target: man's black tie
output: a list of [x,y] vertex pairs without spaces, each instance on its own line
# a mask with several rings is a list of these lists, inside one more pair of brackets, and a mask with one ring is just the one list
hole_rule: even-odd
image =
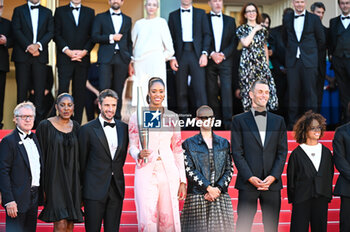
[[350,19],[350,16],[345,16],[340,18],[343,20],[348,19]]
[[221,15],[219,14],[211,14],[212,17],[221,17]]
[[24,138],[25,139],[30,138],[28,139],[33,139],[33,133],[29,133],[31,134],[27,134]]
[[30,6],[31,10],[36,9],[38,9],[40,5],[34,5]]
[[80,7],[71,7],[72,12],[74,10],[75,10],[79,11]]
[[258,112],[260,111],[255,111],[255,116],[259,116],[260,115],[265,117],[267,113],[266,111]]
[[122,13],[117,13],[113,12],[112,15],[113,17],[113,15],[120,16],[121,14]]
[[190,9],[181,9],[181,12],[186,12],[190,13]]
[[104,127],[109,126],[112,128],[114,128],[116,124],[115,123],[111,123],[104,121]]
[[299,15],[295,15],[294,18],[296,19],[300,17],[304,17],[305,15],[306,14],[303,14]]

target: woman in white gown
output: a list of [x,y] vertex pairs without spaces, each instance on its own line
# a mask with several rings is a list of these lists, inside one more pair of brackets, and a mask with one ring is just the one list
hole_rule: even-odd
[[[157,16],[159,4],[158,0],[146,0],[145,7],[147,14],[146,18],[138,20],[135,24],[132,31],[133,51],[133,61],[131,67],[131,74],[133,74],[132,79],[134,80],[132,98],[132,105],[136,107],[137,101],[137,86],[142,86],[144,98],[146,98],[148,86],[148,82],[151,77],[160,77],[166,84],[166,61],[170,59],[174,54],[173,44],[170,32],[166,20]],[[167,99],[166,96],[162,105],[167,106]]]

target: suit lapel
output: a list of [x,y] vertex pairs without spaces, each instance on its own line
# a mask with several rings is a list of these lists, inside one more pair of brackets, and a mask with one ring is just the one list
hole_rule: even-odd
[[45,20],[44,21],[45,17],[44,12],[44,7],[40,6],[39,8],[38,15],[38,21],[37,36],[37,41],[39,40],[38,36],[39,34],[39,32],[41,29]]
[[260,145],[261,147],[262,145],[261,138],[259,133],[258,128],[253,115],[251,111],[247,112],[247,118],[246,116],[245,121],[250,130],[253,134],[257,141]]
[[114,35],[116,33],[114,29],[112,18],[112,17],[109,10],[106,12],[105,13],[106,21],[107,21],[110,28],[110,31],[112,31]]
[[[317,173],[317,171],[312,161],[306,153],[302,147],[301,148],[299,144],[298,148],[300,149],[304,156],[305,160],[307,160],[306,163],[307,161],[309,168],[310,166],[312,170],[316,173]],[[322,160],[322,157],[321,158]]]
[[196,27],[197,29],[196,25],[201,25],[201,24],[197,22],[197,14],[196,14],[197,12],[195,8],[193,7],[192,6],[193,11],[192,18],[193,16],[192,23],[192,36],[193,40],[194,40],[196,33]]
[[[66,8],[66,10],[65,10],[68,17],[71,21],[71,22],[75,27],[76,25],[75,20],[73,15],[73,11],[71,10],[70,5],[67,5]],[[80,18],[80,16],[78,17]],[[78,20],[80,21],[80,19]]]
[[[83,6],[82,7],[81,5],[80,10],[78,21],[78,26],[77,24],[78,28],[83,21],[84,23],[84,19],[86,15],[86,12]],[[75,21],[74,22],[75,24]]]
[[340,35],[346,31],[346,29],[341,21],[341,16],[339,16],[337,21],[336,34],[339,35]]
[[39,158],[40,162],[40,166],[42,170],[43,167],[43,162],[41,149],[40,145],[36,136],[36,134],[34,134],[33,139],[34,142],[37,148],[39,154],[40,160]]
[[21,155],[24,160],[24,161],[26,165],[29,169],[30,171],[30,165],[28,155],[25,148],[23,143],[18,133],[19,133],[17,129],[14,131],[17,144],[18,147]]
[[300,39],[301,42],[303,38],[303,37],[305,33],[304,33],[306,29],[306,26],[307,28],[309,21],[308,23],[309,15],[309,14],[306,10],[305,12],[305,17],[303,27],[302,33]]
[[223,36],[225,36],[225,32],[226,32],[230,31],[229,27],[227,30],[226,27],[228,26],[227,23],[227,19],[223,13],[222,15],[223,25],[222,34],[220,47],[220,51],[224,50],[223,49],[223,41],[225,37]]
[[110,150],[109,147],[107,139],[101,124],[98,118],[96,119],[95,120],[95,124],[93,128],[96,135],[100,143],[101,143],[105,150],[107,155],[111,158]]
[[29,27],[33,37],[32,19],[31,21],[30,9],[27,3],[23,9],[23,14],[26,22],[28,26]]
[[274,126],[272,118],[271,120],[271,115],[268,111],[267,113],[267,119],[266,123],[267,123],[266,128],[266,132],[264,144],[265,147],[268,143],[272,133],[272,131],[274,131],[273,125]]
[[118,142],[118,146],[114,156],[114,159],[112,160],[115,160],[117,156],[118,155],[120,150],[121,150],[123,143],[124,136],[123,131],[121,126],[120,126],[118,121],[116,121],[116,127]]
[[120,30],[120,32],[118,33],[123,34],[124,31],[126,26],[125,24],[126,24],[125,16],[122,12],[122,22]]

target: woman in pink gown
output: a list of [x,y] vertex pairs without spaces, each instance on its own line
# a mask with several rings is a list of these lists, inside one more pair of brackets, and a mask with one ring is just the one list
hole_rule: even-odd
[[[174,113],[161,106],[165,96],[165,85],[161,78],[150,78],[148,85],[148,90],[147,101],[149,104],[149,110],[159,113],[156,119],[159,119],[161,123],[161,128],[153,129],[149,128],[149,149],[142,150],[139,139],[137,117],[135,112],[131,117],[129,123],[129,140],[130,138],[129,152],[136,162],[135,175],[135,200],[138,222],[138,231],[154,232],[159,231],[164,232],[173,231],[180,232],[181,230],[179,211],[179,204],[178,200],[184,200],[186,193],[186,174],[185,174],[183,153],[181,145],[181,133],[180,129],[175,122],[178,122],[178,116]],[[147,162],[144,161],[147,157]]]

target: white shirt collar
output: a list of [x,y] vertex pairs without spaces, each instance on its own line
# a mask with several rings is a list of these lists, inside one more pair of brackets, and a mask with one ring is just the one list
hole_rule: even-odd
[[[103,129],[104,125],[105,120],[107,122],[105,119],[104,120],[101,114],[99,116],[99,120],[102,126]],[[115,123],[115,121],[113,118],[112,121],[109,123]]]
[[341,17],[345,17],[350,16],[350,14],[346,15],[346,16],[343,14],[341,14]]
[[109,9],[111,16],[113,12],[114,13],[119,13],[117,14],[122,13],[120,9],[115,12],[112,8]]
[[29,8],[31,6],[36,6],[40,5],[40,1],[36,4],[34,4],[29,1],[28,0],[28,4]]
[[79,8],[81,8],[81,4],[80,4],[77,6],[75,6],[71,1],[70,3],[70,7]]
[[[27,133],[26,133],[17,126],[17,130],[19,131],[19,135],[22,140],[24,140],[25,136],[26,138]],[[33,132],[29,131],[28,135],[32,133]]]
[[302,15],[302,14],[306,15],[306,10],[304,8],[304,11],[300,14],[296,14],[296,12],[294,12],[294,16]]
[[219,12],[218,14],[212,11],[209,12],[212,14],[218,15],[222,16],[222,12]]
[[190,7],[186,9],[182,7],[180,7],[180,11],[183,10],[190,10],[191,13],[193,10],[193,6],[191,5]]

